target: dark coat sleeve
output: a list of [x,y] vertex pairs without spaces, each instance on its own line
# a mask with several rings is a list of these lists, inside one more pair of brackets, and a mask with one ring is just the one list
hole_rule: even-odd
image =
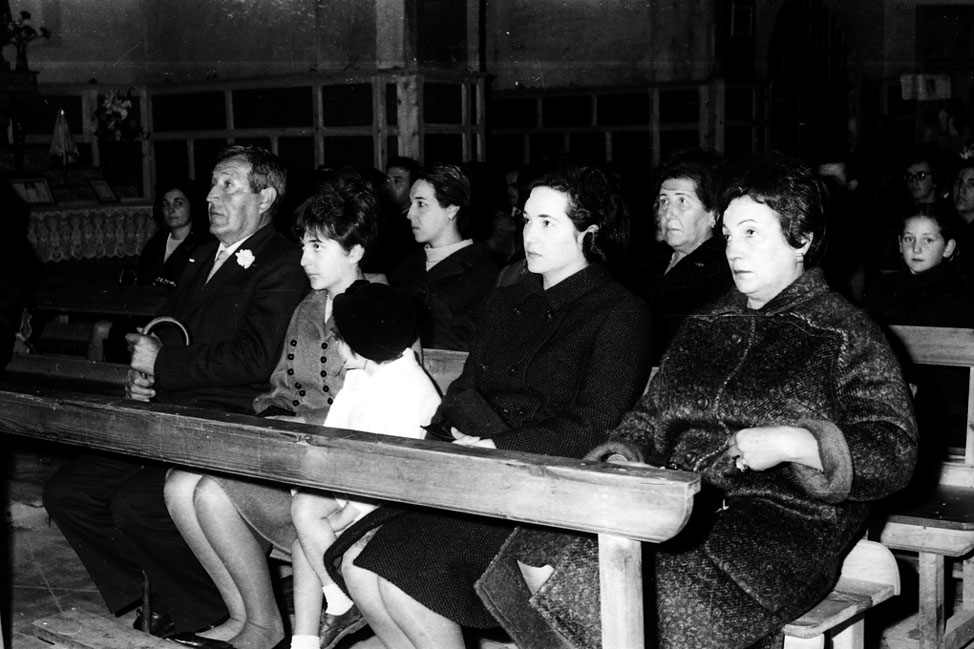
[[[194,335],[189,346],[164,346],[156,361],[156,387],[165,390],[182,390],[218,386],[231,386],[266,382],[278,360],[284,335],[292,312],[307,290],[307,279],[299,263],[299,249],[286,243],[277,243],[255,253],[259,262],[242,274],[242,281],[230,281],[191,315],[188,323]],[[235,263],[232,257],[226,264]]]

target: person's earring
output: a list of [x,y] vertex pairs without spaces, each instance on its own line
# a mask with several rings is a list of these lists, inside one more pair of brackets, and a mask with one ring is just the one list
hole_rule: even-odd
[[803,264],[804,260],[804,253],[800,251],[796,251],[796,262],[799,264]]

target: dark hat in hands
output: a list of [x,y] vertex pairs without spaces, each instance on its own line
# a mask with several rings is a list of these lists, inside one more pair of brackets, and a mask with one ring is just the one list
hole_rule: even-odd
[[411,301],[397,290],[387,285],[358,280],[343,293],[336,296],[333,302],[333,319],[339,334],[354,352],[363,357],[380,363],[399,357],[404,350],[411,345],[416,336],[416,313]]

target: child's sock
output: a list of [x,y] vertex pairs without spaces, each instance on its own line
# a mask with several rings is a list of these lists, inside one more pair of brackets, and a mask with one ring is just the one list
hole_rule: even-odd
[[314,635],[293,635],[291,639],[290,649],[320,649],[320,641],[318,636]]
[[330,615],[340,615],[348,611],[355,603],[349,598],[348,598],[339,586],[334,583],[326,585],[322,588],[325,598],[327,604],[325,612]]

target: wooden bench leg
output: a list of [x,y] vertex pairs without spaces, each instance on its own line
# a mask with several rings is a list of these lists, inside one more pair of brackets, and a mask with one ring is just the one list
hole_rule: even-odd
[[974,610],[974,557],[968,557],[962,561],[962,577],[963,581],[962,588],[962,595],[963,599],[962,606],[962,610]]
[[860,619],[832,636],[832,649],[863,649],[865,640],[864,633],[864,620]]
[[641,543],[627,538],[604,534],[598,534],[602,633],[602,649],[645,649],[643,604]]
[[945,628],[946,624],[945,609],[945,556],[921,551],[919,555],[919,649],[942,649],[944,645]]

